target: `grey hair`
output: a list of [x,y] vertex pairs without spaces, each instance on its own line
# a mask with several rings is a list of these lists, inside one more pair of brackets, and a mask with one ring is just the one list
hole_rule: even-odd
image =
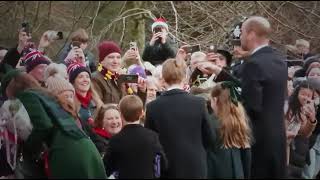
[[200,51],[198,51],[193,53],[192,52],[191,58],[192,60],[196,58],[205,58],[206,56],[206,54]]

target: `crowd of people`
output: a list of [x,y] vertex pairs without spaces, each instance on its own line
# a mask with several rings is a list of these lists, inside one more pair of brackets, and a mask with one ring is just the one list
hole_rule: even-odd
[[187,45],[179,46],[169,32],[168,23],[162,18],[155,19],[151,27],[152,37],[146,44],[141,57],[137,45],[133,43],[129,49],[121,49],[116,41],[104,40],[97,45],[98,54],[96,58],[87,48],[90,38],[85,30],[81,28],[72,33],[68,42],[54,61],[47,55],[46,50],[55,40],[51,37],[52,31],[45,31],[37,44],[33,42],[30,29],[25,26],[18,30],[19,40],[17,46],[12,48],[0,47],[0,76],[1,80],[0,111],[0,177],[5,178],[117,178],[266,178],[319,178],[320,164],[320,132],[317,120],[320,114],[320,55],[310,53],[310,43],[304,39],[297,40],[295,45],[287,45],[287,54],[282,53],[270,44],[271,26],[266,17],[252,16],[237,24],[233,33],[234,37],[232,47],[217,45],[213,48],[192,50],[195,46]]

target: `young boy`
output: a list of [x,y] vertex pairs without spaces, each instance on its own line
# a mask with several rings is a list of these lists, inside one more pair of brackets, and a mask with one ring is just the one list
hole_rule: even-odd
[[143,103],[139,97],[134,95],[130,95],[123,97],[119,104],[119,108],[124,126],[122,130],[111,138],[109,143],[109,147],[104,158],[104,162],[106,170],[108,176],[113,175],[117,178],[123,179],[131,178],[148,179],[159,178],[162,171],[166,169],[167,161],[163,150],[156,133],[140,125],[140,119],[143,115]]

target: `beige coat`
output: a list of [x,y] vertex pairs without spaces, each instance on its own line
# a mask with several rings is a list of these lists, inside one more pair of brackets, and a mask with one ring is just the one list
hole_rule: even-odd
[[[102,74],[98,72],[94,72],[92,76],[92,86],[97,93],[100,98],[104,104],[112,103],[117,104],[118,104],[123,96],[127,95],[127,93],[118,86],[114,80],[105,80]],[[146,97],[146,93],[145,93],[138,91],[138,94],[137,94],[142,100],[145,104]]]

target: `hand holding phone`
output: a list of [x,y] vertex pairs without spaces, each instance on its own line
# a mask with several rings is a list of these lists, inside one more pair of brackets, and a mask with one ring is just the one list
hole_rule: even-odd
[[135,42],[130,42],[129,45],[131,50],[137,51],[137,43]]
[[187,54],[189,53],[193,54],[192,53],[199,51],[201,51],[201,49],[200,44],[196,44],[198,45],[189,46],[185,46],[181,48],[185,50]]
[[80,48],[81,44],[81,42],[77,41],[73,41],[71,44],[72,49],[73,48],[76,47]]
[[213,45],[210,45],[208,49],[208,53],[217,53],[217,46]]
[[308,101],[307,104],[306,104],[301,108],[303,108],[302,111],[303,114],[306,115],[307,118],[312,121],[315,120],[315,114],[316,116],[315,110],[315,106],[313,101]]

